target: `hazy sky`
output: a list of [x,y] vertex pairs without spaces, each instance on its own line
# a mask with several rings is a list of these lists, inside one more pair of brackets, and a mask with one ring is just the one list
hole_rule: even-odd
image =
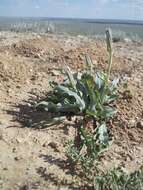
[[130,19],[143,20],[143,0],[0,0],[0,16],[32,16],[53,17],[69,17],[76,18],[98,18],[119,19]]

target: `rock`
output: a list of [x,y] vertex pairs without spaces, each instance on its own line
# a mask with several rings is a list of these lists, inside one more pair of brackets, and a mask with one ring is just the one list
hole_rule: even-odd
[[135,119],[131,119],[130,121],[129,119],[129,126],[131,127],[135,127],[136,123],[136,120]]
[[8,95],[13,94],[13,91],[10,87],[7,91],[7,93],[10,94]]
[[23,185],[25,186],[20,187],[20,190],[30,190],[29,186],[27,185]]
[[70,59],[70,56],[66,55],[63,57],[66,59]]
[[13,153],[16,153],[16,149],[15,146],[12,150]]
[[34,54],[34,58],[38,58],[38,59],[42,56],[40,54],[36,54],[35,56]]
[[49,146],[57,152],[59,152],[58,146],[57,143],[53,142],[51,142],[47,145]]
[[16,88],[19,89],[22,87],[19,85],[17,85]]
[[9,169],[5,167],[5,168],[2,169],[6,171]]
[[22,159],[22,157],[18,156],[13,159],[16,161],[18,161]]
[[28,108],[29,107],[32,107],[31,103],[27,103]]
[[143,120],[142,120],[137,123],[137,127],[143,129]]
[[49,73],[53,76],[59,76],[61,74],[58,70],[54,70]]
[[48,142],[44,142],[42,146],[45,148],[46,146],[47,148],[49,143]]

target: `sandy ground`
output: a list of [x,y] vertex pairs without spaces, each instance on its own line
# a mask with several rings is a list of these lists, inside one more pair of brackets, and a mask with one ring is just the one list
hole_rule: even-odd
[[[0,190],[29,190],[36,189],[40,190],[77,189],[89,189],[86,185],[85,181],[73,171],[67,160],[65,143],[74,137],[75,133],[74,127],[70,124],[51,126],[53,127],[46,127],[49,118],[47,113],[43,113],[37,112],[34,108],[35,103],[44,96],[49,89],[49,81],[54,80],[61,81],[63,78],[59,70],[68,65],[75,70],[81,70],[84,66],[84,56],[86,52],[93,58],[95,70],[101,69],[105,69],[107,59],[105,43],[97,40],[90,39],[80,36],[76,37],[66,36],[45,35],[7,33],[3,32],[0,35]],[[132,97],[127,97],[123,92],[120,96],[117,103],[118,113],[112,124],[112,131],[115,137],[114,143],[106,154],[102,161],[106,167],[112,167],[118,165],[122,166],[128,171],[132,171],[143,165],[143,71],[143,44],[134,42],[126,43],[119,42],[114,44],[114,58],[113,75],[120,77],[121,81],[128,83],[128,89],[130,90]]]

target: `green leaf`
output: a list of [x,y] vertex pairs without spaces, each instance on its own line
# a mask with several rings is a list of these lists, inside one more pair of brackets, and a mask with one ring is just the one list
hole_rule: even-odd
[[116,90],[119,82],[119,78],[117,78],[113,80],[110,87],[110,91],[112,91]]
[[76,116],[77,112],[78,114],[80,110],[78,105],[68,104],[64,105],[63,105],[58,108],[58,112],[65,113],[74,113]]
[[104,77],[101,73],[97,73],[96,75],[95,82],[99,90],[100,88],[101,90],[101,86],[102,88],[105,84]]
[[83,81],[77,80],[77,84],[76,87],[79,95],[84,101],[86,106],[86,108],[89,103],[88,91],[87,90],[85,86],[82,82]]
[[103,113],[105,118],[109,118],[114,116],[117,112],[118,111],[114,108],[108,107],[110,106],[105,106],[104,108],[104,112]]
[[84,84],[86,91],[86,96],[88,96],[89,102],[88,100],[88,105],[86,104],[87,105],[86,108],[92,111],[95,111],[97,100],[98,102],[95,89],[95,83],[94,79],[91,75],[87,74],[83,74],[82,77],[82,81]]
[[60,85],[59,85],[54,89],[66,98],[68,98],[73,97],[75,100],[76,105],[78,105],[80,110],[81,111],[85,109],[85,104],[84,100],[82,100],[80,96],[75,92],[74,92],[67,87]]
[[95,110],[96,111],[92,111],[88,109],[87,111],[86,109],[86,114],[89,116],[91,116],[95,118],[97,117],[97,111]]
[[66,73],[70,83],[73,89],[76,91],[76,82],[71,72],[69,67],[66,67],[65,71]]
[[51,102],[47,102],[43,101],[41,102],[36,105],[36,108],[40,109],[44,109],[46,111],[51,112],[55,112],[53,113],[58,112],[57,105]]
[[117,95],[108,95],[110,96],[107,95],[105,96],[104,97],[103,102],[105,103],[103,104],[108,104],[116,100],[117,99]]

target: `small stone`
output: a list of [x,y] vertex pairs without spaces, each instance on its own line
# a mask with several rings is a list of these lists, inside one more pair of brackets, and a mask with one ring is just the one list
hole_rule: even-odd
[[33,106],[29,103],[27,103],[28,108],[29,107],[31,107]]
[[34,54],[34,58],[40,58],[41,57],[40,54],[36,54],[35,56]]
[[67,55],[65,55],[64,57],[65,59],[69,59],[71,58]]
[[14,160],[17,161],[21,160],[23,158],[19,157],[15,157]]
[[45,141],[43,145],[42,145],[44,148],[48,146],[48,143],[46,142]]
[[33,75],[31,78],[32,81],[35,81],[37,78],[37,76]]
[[16,88],[20,89],[22,87],[19,85],[17,85]]
[[49,73],[53,76],[59,76],[60,74],[60,72],[56,70],[54,70]]
[[5,168],[2,169],[6,171],[9,169],[5,167]]
[[129,126],[131,127],[135,127],[136,123],[136,120],[135,119],[131,119],[129,122]]
[[137,124],[137,127],[143,129],[143,121],[139,121]]
[[8,89],[7,92],[8,94],[12,94],[13,92],[13,90],[12,89]]
[[13,148],[12,151],[14,154],[16,152],[16,148]]
[[29,186],[27,185],[25,185],[21,187],[20,186],[20,190],[29,190]]
[[49,146],[56,151],[59,152],[57,143],[53,142],[51,142],[47,145]]

